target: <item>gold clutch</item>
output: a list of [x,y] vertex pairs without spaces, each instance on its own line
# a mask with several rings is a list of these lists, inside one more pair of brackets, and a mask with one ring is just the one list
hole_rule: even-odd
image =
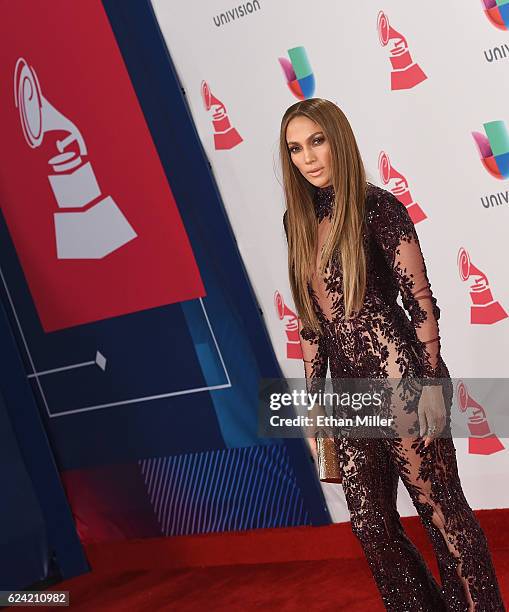
[[340,467],[335,440],[334,438],[328,438],[317,435],[315,438],[317,450],[318,470],[319,479],[324,482],[341,484],[342,480]]

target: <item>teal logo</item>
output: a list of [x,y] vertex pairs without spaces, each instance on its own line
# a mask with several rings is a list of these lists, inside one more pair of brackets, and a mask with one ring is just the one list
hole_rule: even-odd
[[282,57],[278,58],[286,78],[287,84],[294,96],[301,100],[312,97],[315,91],[315,78],[310,65],[305,48],[300,46],[288,50],[289,59]]

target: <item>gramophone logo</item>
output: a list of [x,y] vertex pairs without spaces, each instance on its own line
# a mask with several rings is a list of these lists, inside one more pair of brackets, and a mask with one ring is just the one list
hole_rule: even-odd
[[427,218],[427,216],[418,203],[414,201],[410,191],[407,179],[392,166],[386,152],[382,151],[379,156],[378,163],[380,177],[382,182],[398,199],[406,208],[414,224],[415,224]]
[[[19,111],[21,127],[27,144],[34,149],[41,146],[46,133],[54,131],[67,134],[55,142],[58,153],[48,160],[50,171],[48,178],[59,212],[53,213],[57,255],[57,259],[100,259],[122,247],[138,236],[111,195],[102,194],[91,163],[83,159],[88,153],[84,139],[77,126],[57,109],[44,97],[35,71],[23,58],[19,58],[15,66],[14,79],[14,90],[15,104]],[[107,228],[107,231],[98,231],[98,228]],[[94,201],[92,206],[85,208]]]
[[509,0],[482,0],[485,14],[492,25],[501,30],[507,30],[509,27]]
[[216,150],[223,150],[232,149],[243,141],[243,139],[235,128],[231,124],[224,104],[216,97],[212,94],[209,86],[206,81],[202,81],[201,90],[203,103],[206,111],[208,111],[212,118],[212,122],[214,133],[214,145]]
[[499,120],[488,122],[483,124],[486,134],[473,131],[472,135],[476,144],[482,163],[485,168],[493,177],[503,180],[509,178],[509,135],[504,122]]
[[508,316],[505,310],[499,302],[494,300],[486,274],[474,265],[470,259],[469,254],[465,248],[461,247],[458,253],[457,262],[461,281],[470,281],[470,294],[471,302],[470,315],[471,313],[470,322],[473,324],[494,324],[504,319]]
[[288,53],[290,60],[285,57],[278,58],[286,79],[288,87],[294,96],[300,100],[306,99],[312,97],[315,91],[315,78],[309,62],[305,48],[302,46],[289,49]]
[[469,393],[466,386],[463,381],[458,381],[456,388],[456,395],[458,399],[458,407],[460,411],[466,415],[468,419],[469,438],[469,454],[490,455],[498,452],[504,450],[504,446],[496,434],[491,431],[486,412],[482,405],[477,402]]
[[[12,100],[0,113],[0,131],[5,152],[0,169],[1,198],[0,207],[41,326],[46,333],[194,299],[206,294],[187,233],[136,96],[102,7],[92,2],[95,7],[86,15],[87,23],[76,26],[82,12],[70,6],[67,11],[53,10],[63,20],[57,38],[49,42],[35,37],[31,30],[22,33],[39,62],[34,66],[28,57],[15,52],[13,42],[5,43],[4,78],[9,70]],[[76,42],[73,55],[53,59],[64,32]],[[101,58],[100,66],[86,61],[96,52]],[[45,11],[38,6],[36,23]],[[94,41],[86,34],[94,30]]]
[[280,292],[276,291],[274,295],[275,308],[278,316],[281,321],[285,321],[286,345],[286,353],[288,359],[302,359],[302,351],[300,341],[298,325],[298,318],[295,312],[285,304],[284,300]]
[[377,18],[377,28],[380,42],[383,47],[389,45],[390,57],[390,61],[392,66],[391,77],[391,90],[411,89],[426,79],[427,77],[419,65],[412,60],[406,38],[391,26],[390,27],[388,18],[384,12],[380,11]]

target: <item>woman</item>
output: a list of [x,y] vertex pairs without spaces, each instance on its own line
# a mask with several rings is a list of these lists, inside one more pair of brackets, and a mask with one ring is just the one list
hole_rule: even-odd
[[[466,500],[458,476],[455,448],[451,436],[438,437],[449,429],[452,391],[448,369],[440,354],[439,309],[431,289],[415,228],[404,205],[392,193],[366,182],[365,171],[351,126],[342,111],[330,101],[315,98],[293,104],[283,115],[280,134],[280,152],[287,209],[283,218],[288,244],[288,260],[290,284],[297,312],[307,388],[312,391],[321,390],[329,365],[333,381],[345,378],[402,379],[424,376],[425,384],[420,388],[419,417],[421,432],[407,437],[334,437],[343,487],[351,518],[352,530],[360,541],[387,610],[398,611],[505,611],[484,533]],[[416,548],[404,533],[396,506],[397,484],[401,476],[435,549],[442,583],[441,589]],[[399,291],[410,319],[396,302]],[[449,381],[445,393],[440,382]]]

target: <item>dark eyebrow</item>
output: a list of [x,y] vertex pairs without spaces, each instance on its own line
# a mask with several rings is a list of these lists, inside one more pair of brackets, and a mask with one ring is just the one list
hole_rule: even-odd
[[[323,133],[321,130],[310,135],[306,140],[311,140],[318,135],[323,135]],[[297,142],[291,141],[286,143],[289,146],[295,144],[300,144]]]

